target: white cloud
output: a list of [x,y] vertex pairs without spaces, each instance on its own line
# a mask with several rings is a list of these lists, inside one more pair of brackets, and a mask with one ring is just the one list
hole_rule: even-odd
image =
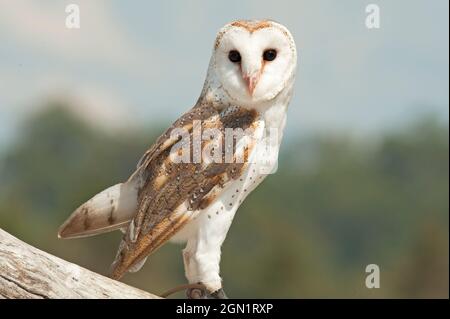
[[112,93],[110,89],[90,86],[83,86],[69,93],[66,98],[72,103],[68,105],[70,111],[84,121],[94,127],[110,130],[125,130],[139,127],[140,122],[132,115],[133,113],[129,106],[126,102],[117,95]]
[[64,1],[35,1],[17,0],[13,1],[1,0],[0,19],[0,35],[10,38],[19,45],[29,49],[34,53],[50,54],[65,60],[92,60],[99,64],[108,63],[119,66],[135,66],[138,61],[143,58],[143,48],[131,41],[129,36],[123,27],[120,19],[116,19],[111,8],[111,3],[103,0],[90,1],[86,0],[76,0],[80,8],[81,24],[81,29],[66,29],[65,24],[66,15],[64,7],[68,4]]
[[243,3],[238,1],[216,2],[197,1],[184,4],[169,2],[146,2],[126,7],[113,2],[76,0],[81,9],[81,30],[66,30],[64,26],[65,16],[64,7],[68,2],[44,1],[0,0],[0,37],[6,36],[6,42],[0,42],[0,54],[11,47],[31,49],[26,53],[31,60],[21,68],[6,64],[15,60],[14,53],[19,50],[6,51],[5,59],[0,60],[0,109],[5,98],[13,101],[5,106],[15,110],[25,98],[29,101],[43,90],[35,82],[45,81],[40,73],[64,75],[59,79],[49,81],[54,83],[69,78],[75,94],[96,96],[104,104],[111,104],[118,94],[135,107],[140,119],[153,118],[162,114],[174,117],[189,107],[200,91],[215,33],[222,23],[239,18],[272,18],[285,24],[293,33],[299,49],[299,69],[293,103],[290,110],[290,122],[298,121],[299,125],[290,125],[290,130],[300,127],[315,130],[331,130],[335,128],[353,128],[359,131],[382,128],[388,122],[405,122],[406,115],[418,113],[409,106],[423,100],[423,109],[435,105],[448,116],[448,44],[448,31],[444,27],[448,20],[448,2],[430,4],[425,1],[379,1],[382,11],[381,30],[369,31],[364,27],[365,1],[358,0],[344,5],[335,1],[250,1]]
[[[23,77],[12,72],[0,74],[0,90],[10,93],[0,97],[0,115],[8,120],[7,126],[15,125],[24,118],[41,111],[48,106],[49,101],[60,100],[68,103],[65,106],[70,112],[90,125],[107,130],[120,130],[141,125],[139,119],[135,116],[136,112],[121,94],[103,83],[86,81],[82,82],[73,80],[61,73],[54,73],[39,75],[32,77]],[[26,95],[21,92],[21,87],[26,87]]]

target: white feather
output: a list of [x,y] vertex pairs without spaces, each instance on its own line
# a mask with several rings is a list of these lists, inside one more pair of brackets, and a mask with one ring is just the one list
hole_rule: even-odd
[[125,227],[129,224],[130,220],[135,214],[137,207],[137,189],[132,179],[130,181],[112,186],[96,195],[73,212],[72,214],[60,228],[58,235],[61,238],[76,238],[89,236],[107,232]]

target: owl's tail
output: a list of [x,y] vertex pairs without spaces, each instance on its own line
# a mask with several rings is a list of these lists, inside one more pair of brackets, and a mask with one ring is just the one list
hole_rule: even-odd
[[117,184],[99,193],[75,210],[71,215],[61,226],[58,233],[58,238],[77,238],[95,235],[126,227],[134,216],[137,208],[137,189],[132,180],[128,182]]

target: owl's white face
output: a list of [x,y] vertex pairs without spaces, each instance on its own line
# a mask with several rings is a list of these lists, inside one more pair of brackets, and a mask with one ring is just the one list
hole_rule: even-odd
[[271,21],[237,21],[226,26],[220,31],[217,37],[214,53],[214,64],[215,72],[227,94],[230,98],[238,103],[249,104],[271,100],[282,91],[293,77],[295,71],[297,58],[295,44],[292,36],[284,26]]

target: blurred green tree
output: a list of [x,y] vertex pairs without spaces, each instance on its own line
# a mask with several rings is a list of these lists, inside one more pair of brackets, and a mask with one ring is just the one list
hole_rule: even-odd
[[[378,141],[356,142],[349,136],[316,136],[309,139],[289,140],[290,145],[283,145],[278,173],[268,178],[245,202],[237,215],[223,248],[222,274],[229,294],[234,297],[284,297],[293,298],[316,297],[448,297],[448,273],[449,151],[448,126],[426,116],[406,129],[388,133]],[[41,112],[32,117],[24,124],[15,144],[0,155],[0,227],[35,246],[98,272],[106,273],[114,257],[120,236],[118,232],[80,240],[64,241],[56,239],[57,228],[75,208],[100,190],[125,179],[131,174],[140,156],[163,130],[157,127],[150,131],[131,130],[112,133],[87,125],[68,112],[63,101],[53,101]],[[161,292],[184,281],[180,246],[166,245],[151,257],[141,272],[124,277],[126,282],[154,293]],[[381,270],[381,288],[369,290],[365,286],[365,265],[377,263]]]

